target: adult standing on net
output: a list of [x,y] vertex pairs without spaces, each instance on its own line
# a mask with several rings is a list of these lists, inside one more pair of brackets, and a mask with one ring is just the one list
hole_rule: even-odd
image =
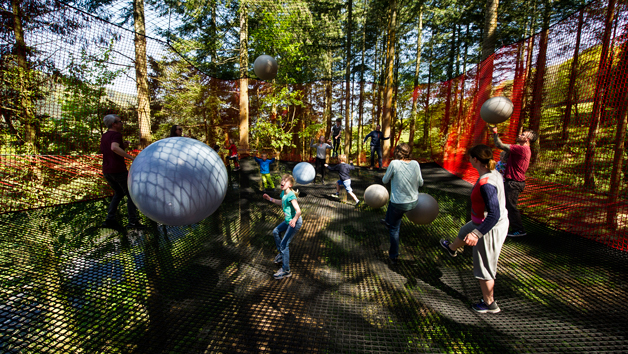
[[141,229],[145,227],[138,221],[138,212],[137,208],[130,197],[127,184],[128,173],[125,162],[125,158],[132,160],[135,158],[124,151],[128,146],[128,142],[124,142],[122,134],[123,127],[123,123],[119,115],[111,114],[104,117],[103,121],[108,130],[101,138],[101,151],[103,155],[103,174],[107,182],[114,191],[114,195],[109,205],[107,217],[101,226],[107,228],[119,229],[120,227],[116,219],[117,208],[123,197],[127,196],[127,201],[128,221],[127,228]]
[[337,118],[334,125],[332,127],[333,146],[332,157],[337,157],[340,144],[341,132],[342,132],[341,119]]
[[310,147],[317,149],[316,156],[315,164],[316,170],[320,171],[321,175],[321,182],[324,186],[325,182],[324,178],[325,176],[325,171],[326,155],[327,149],[332,149],[332,145],[327,144],[332,142],[329,139],[326,144],[322,135],[321,135],[318,143],[314,143],[313,138],[311,141]]
[[523,226],[520,213],[517,206],[519,194],[525,189],[525,174],[529,166],[531,155],[531,151],[530,144],[536,141],[537,137],[536,133],[530,129],[526,129],[516,138],[516,144],[503,144],[499,137],[497,127],[492,127],[493,136],[496,147],[504,151],[509,154],[504,175],[504,183],[506,199],[506,207],[510,224],[510,232],[508,232],[508,237],[518,237],[527,235]]
[[377,123],[376,129],[368,134],[364,139],[363,143],[367,143],[366,142],[370,136],[371,140],[370,146],[371,150],[371,157],[370,159],[371,163],[369,169],[374,169],[374,155],[376,151],[378,156],[379,168],[381,169],[383,164],[382,159],[382,155],[381,140],[387,140],[391,137],[385,137],[381,131],[381,126]]

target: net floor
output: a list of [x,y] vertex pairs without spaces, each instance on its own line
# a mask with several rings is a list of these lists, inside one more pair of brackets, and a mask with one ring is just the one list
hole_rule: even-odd
[[[0,353],[403,353],[442,352],[497,353],[520,352],[625,352],[628,347],[628,254],[577,236],[562,233],[525,218],[528,236],[507,240],[500,256],[495,296],[502,311],[496,314],[477,314],[469,306],[482,297],[478,283],[472,274],[471,249],[452,259],[438,245],[441,238],[452,239],[468,217],[470,186],[431,163],[421,165],[426,184],[422,190],[439,200],[440,216],[431,224],[423,227],[404,220],[401,229],[401,253],[398,265],[388,263],[388,231],[379,223],[386,209],[357,208],[331,196],[337,175],[329,173],[326,184],[298,186],[304,224],[290,246],[292,277],[277,281],[271,276],[279,268],[272,262],[276,252],[271,230],[282,221],[281,209],[263,200],[254,162],[244,159],[242,171],[230,174],[230,190],[220,209],[201,224],[183,227],[166,227],[149,223],[148,230],[123,233],[97,228],[106,214],[106,199],[0,216]],[[353,173],[353,186],[360,200],[367,185],[381,182],[382,172],[362,170]],[[280,164],[275,175],[291,169],[289,165]],[[268,193],[278,198],[278,191]]]

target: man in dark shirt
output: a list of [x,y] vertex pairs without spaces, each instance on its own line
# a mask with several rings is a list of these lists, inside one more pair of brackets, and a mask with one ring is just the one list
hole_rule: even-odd
[[537,134],[532,129],[526,129],[516,138],[516,144],[503,144],[498,135],[497,127],[492,127],[493,136],[496,147],[507,152],[509,155],[506,168],[504,174],[504,182],[506,201],[506,207],[510,224],[510,228],[509,237],[516,237],[528,235],[525,231],[521,220],[521,216],[517,206],[519,194],[525,189],[525,174],[529,166],[531,155],[530,144],[537,140]]
[[332,157],[337,157],[338,155],[338,151],[340,144],[341,133],[342,131],[341,120],[339,117],[336,121],[335,125],[333,125],[331,131],[332,129],[333,144]]
[[124,151],[127,146],[122,137],[123,124],[121,118],[117,115],[112,114],[104,116],[103,121],[108,130],[101,138],[101,151],[103,155],[103,175],[108,183],[114,191],[114,195],[109,205],[107,217],[101,226],[107,228],[120,229],[120,226],[116,220],[117,207],[125,195],[127,196],[127,208],[129,221],[127,228],[141,229],[145,226],[139,223],[137,208],[130,197],[127,184],[128,173],[125,162],[125,158],[132,160],[135,158]]
[[391,137],[384,137],[382,132],[380,131],[381,127],[378,123],[375,130],[369,133],[364,139],[363,143],[367,143],[366,142],[370,136],[371,140],[370,146],[371,150],[371,164],[369,169],[373,169],[374,165],[374,155],[376,151],[378,156],[379,168],[381,169],[383,164],[382,161],[382,155],[381,140],[387,140]]

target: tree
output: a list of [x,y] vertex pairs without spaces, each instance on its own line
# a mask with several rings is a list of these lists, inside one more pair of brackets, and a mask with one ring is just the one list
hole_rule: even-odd
[[150,109],[150,97],[148,87],[148,73],[147,66],[146,43],[145,17],[144,8],[144,0],[133,0],[133,11],[135,34],[135,63],[136,77],[138,112],[139,136],[141,148],[148,146],[152,142]]
[[247,5],[245,0],[241,0],[240,7],[240,47],[239,51],[240,55],[240,65],[239,110],[239,118],[240,148],[247,150],[249,147],[249,106],[248,91],[249,87],[248,82],[248,47],[247,43],[248,39],[248,20]]

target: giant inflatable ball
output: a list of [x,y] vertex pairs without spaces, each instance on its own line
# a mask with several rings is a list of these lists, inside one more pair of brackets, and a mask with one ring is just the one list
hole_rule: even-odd
[[160,140],[150,145],[138,154],[131,166],[128,177],[128,187],[131,198],[140,211],[156,222],[167,225],[187,225],[197,223],[214,213],[221,204],[225,197],[228,184],[228,177],[226,167],[217,153],[207,145],[194,139],[183,137],[173,137]]
[[389,194],[387,189],[383,186],[378,184],[373,184],[368,187],[365,191],[364,196],[364,202],[370,207],[375,209],[380,208],[388,203],[389,198]]
[[431,196],[427,194],[423,193],[419,193],[418,198],[418,202],[416,207],[406,213],[407,218],[411,221],[417,224],[428,224],[435,220],[439,213],[439,206],[437,201]]
[[264,80],[272,80],[276,77],[278,70],[278,66],[276,60],[272,57],[268,55],[260,55],[254,62],[254,71],[256,75],[260,78]]
[[497,96],[489,99],[483,104],[480,111],[480,115],[482,119],[486,122],[490,124],[496,124],[501,123],[509,119],[513,112],[514,106],[511,100],[505,97],[501,96]]
[[311,183],[315,179],[316,173],[315,168],[310,163],[306,162],[301,162],[296,165],[293,170],[292,174],[295,179],[297,183],[305,185]]

